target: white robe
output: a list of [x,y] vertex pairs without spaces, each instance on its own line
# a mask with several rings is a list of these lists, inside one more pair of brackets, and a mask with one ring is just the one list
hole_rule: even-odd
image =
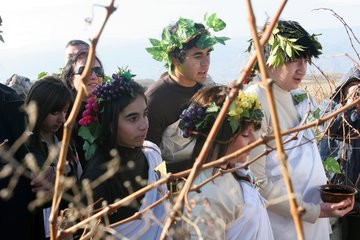
[[[118,239],[122,239],[125,237],[129,239],[142,239],[146,240],[151,239],[159,239],[162,229],[163,222],[166,218],[166,213],[165,206],[164,202],[163,202],[144,214],[142,219],[132,221],[114,228],[117,233],[113,236]],[[159,165],[162,161],[160,150],[153,142],[145,141],[143,145],[144,146],[143,151],[148,162],[149,166],[148,181],[148,185],[158,180],[154,168]],[[144,202],[140,207],[139,211],[152,204],[161,198],[167,191],[167,187],[165,183],[157,188],[153,189],[145,194],[144,198]]]
[[[184,212],[184,216],[188,219],[182,222],[183,228],[189,230],[191,239],[200,239],[200,234],[203,239],[218,239],[235,240],[239,239],[254,240],[274,240],[266,210],[262,205],[257,191],[248,183],[244,181],[239,182],[233,177],[231,173],[227,173],[218,177],[214,180],[209,182],[201,188],[201,193],[190,192],[188,196],[189,205],[191,209],[191,213]],[[213,175],[213,168],[201,171],[194,181],[194,185],[200,184]]]
[[[302,222],[305,239],[329,239],[330,227],[328,218],[319,218],[321,199],[317,187],[326,183],[326,176],[323,168],[321,159],[314,135],[311,129],[307,129],[299,132],[296,139],[284,145],[285,152],[288,158],[288,166],[293,187],[294,193],[300,195],[297,199],[298,205],[303,207],[307,210],[306,214],[302,217]],[[276,157],[277,151],[273,151],[267,156],[250,165],[250,168],[259,181],[261,192],[270,204],[268,211],[275,239],[283,240],[296,239],[297,235],[296,229],[290,212],[288,199],[286,198],[280,203],[273,205],[271,201],[274,198],[287,195],[286,186],[284,182],[279,161]],[[302,94],[304,92],[296,91],[286,92],[275,85],[273,88],[280,127],[282,131],[299,126],[306,114],[310,110],[314,112],[316,103],[312,97],[310,97],[311,103],[306,98],[295,106],[292,95]],[[261,132],[269,134],[273,133],[268,127],[271,123],[271,119],[269,107],[266,97],[265,91],[262,87],[254,85],[245,90],[256,94],[262,102],[265,116],[263,120]],[[260,148],[252,150],[252,158],[264,150],[264,146],[262,151]],[[283,137],[283,143],[291,137],[291,136]],[[310,143],[308,139],[313,140]]]

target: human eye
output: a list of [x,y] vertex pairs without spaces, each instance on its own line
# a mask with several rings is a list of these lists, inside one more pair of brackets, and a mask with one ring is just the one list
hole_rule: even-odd
[[128,120],[131,122],[136,122],[137,118],[137,117],[134,116],[134,117],[129,118]]
[[241,134],[242,137],[246,138],[250,136],[250,131],[243,131]]
[[55,111],[50,113],[53,115],[57,115],[61,112],[57,111]]

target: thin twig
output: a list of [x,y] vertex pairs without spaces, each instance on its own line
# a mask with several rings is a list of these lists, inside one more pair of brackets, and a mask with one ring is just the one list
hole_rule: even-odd
[[85,94],[87,95],[91,94],[86,92],[86,88],[85,86],[87,77],[91,74],[91,68],[95,58],[95,50],[99,39],[107,21],[110,16],[116,9],[114,6],[114,0],[112,0],[110,4],[106,9],[106,15],[102,25],[99,31],[91,41],[91,45],[89,50],[89,54],[86,63],[84,71],[81,76],[81,86],[76,96],[75,102],[72,108],[68,119],[64,125],[64,130],[60,154],[58,162],[57,167],[54,192],[51,211],[49,220],[50,222],[50,238],[53,240],[57,239],[57,220],[60,201],[63,193],[61,189],[63,189],[62,184],[59,177],[64,175],[65,160],[67,153],[70,140],[71,134],[75,120],[80,108],[81,103]]

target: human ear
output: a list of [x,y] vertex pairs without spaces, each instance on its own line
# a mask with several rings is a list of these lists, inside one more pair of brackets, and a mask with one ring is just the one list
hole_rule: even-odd
[[178,59],[173,56],[171,56],[171,60],[173,65],[177,66],[181,64],[179,62]]

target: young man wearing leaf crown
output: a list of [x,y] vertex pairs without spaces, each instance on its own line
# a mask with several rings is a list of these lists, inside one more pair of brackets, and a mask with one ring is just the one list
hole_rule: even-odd
[[175,172],[192,167],[192,165],[188,152],[192,147],[178,134],[178,123],[179,117],[182,112],[187,106],[189,100],[198,90],[204,86],[214,84],[207,74],[210,64],[210,53],[217,42],[223,44],[230,38],[224,37],[215,37],[210,32],[210,28],[217,32],[225,28],[226,24],[214,14],[209,16],[206,14],[204,19],[206,25],[197,23],[189,19],[181,18],[174,25],[164,29],[162,35],[162,40],[149,39],[153,46],[145,49],[151,54],[155,60],[166,62],[167,72],[161,75],[157,82],[150,86],[146,93],[148,99],[149,117],[149,128],[147,139],[157,144],[162,151],[164,160],[168,163],[168,171]]
[[[306,93],[296,90],[307,72],[307,62],[311,62],[311,58],[320,56],[322,48],[315,35],[310,35],[295,21],[279,21],[264,49],[264,55],[269,77],[273,82],[272,89],[281,132],[283,131],[300,126],[309,111],[314,111],[317,104],[312,96],[308,97]],[[350,199],[339,203],[322,203],[317,189],[319,185],[326,184],[326,177],[314,134],[309,128],[298,132],[296,138],[292,135],[283,137],[284,146],[289,172],[296,197],[297,204],[305,210],[302,216],[302,223],[305,239],[329,239],[329,222],[327,217],[334,217],[343,216],[353,208],[353,203]],[[265,148],[263,144],[251,151],[251,159],[269,149],[270,153],[250,165],[250,169],[256,178],[261,195],[269,201],[268,212],[275,239],[297,239],[297,232],[290,211],[286,188],[282,175],[281,166],[277,157],[277,151],[272,151],[276,146],[275,141],[270,141]],[[257,95],[263,107],[264,115],[261,130],[256,133],[260,136],[264,134],[269,135],[273,134],[269,103],[268,103],[264,87],[257,84],[248,87],[246,91]]]

